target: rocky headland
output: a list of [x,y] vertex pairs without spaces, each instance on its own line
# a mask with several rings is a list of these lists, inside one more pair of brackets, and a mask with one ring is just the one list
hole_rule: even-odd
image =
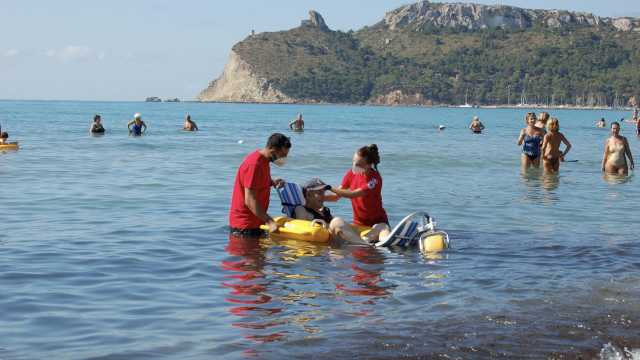
[[637,71],[640,65],[640,19],[631,17],[615,18],[600,17],[594,14],[557,10],[536,10],[500,5],[486,5],[421,1],[388,12],[380,22],[356,31],[344,32],[331,30],[321,15],[312,10],[299,27],[286,31],[254,34],[233,46],[223,73],[198,95],[199,101],[278,103],[362,103],[385,105],[431,105],[472,103],[486,105],[526,103],[531,104],[574,104],[579,106],[626,105],[631,98],[640,96],[640,77]]

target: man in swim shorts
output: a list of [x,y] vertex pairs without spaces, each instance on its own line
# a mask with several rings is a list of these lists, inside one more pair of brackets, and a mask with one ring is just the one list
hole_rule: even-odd
[[265,147],[254,151],[245,158],[236,173],[229,214],[229,224],[232,234],[256,237],[262,235],[261,225],[265,224],[269,226],[270,231],[276,231],[278,226],[267,212],[269,204],[270,192],[271,187],[281,187],[285,182],[281,179],[272,179],[270,172],[270,161],[280,167],[284,165],[291,147],[290,139],[281,133],[274,133],[269,138]]
[[298,131],[303,131],[304,129],[304,121],[301,113],[298,113],[296,119],[290,122],[289,127],[291,130]]

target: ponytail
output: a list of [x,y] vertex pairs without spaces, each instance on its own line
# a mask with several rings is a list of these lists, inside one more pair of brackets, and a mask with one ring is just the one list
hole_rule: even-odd
[[360,157],[361,157],[377,171],[378,171],[377,165],[380,163],[380,157],[378,147],[375,143],[367,146],[361,147],[357,152]]

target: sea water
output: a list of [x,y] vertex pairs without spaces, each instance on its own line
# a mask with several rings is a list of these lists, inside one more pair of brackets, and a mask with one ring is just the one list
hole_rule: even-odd
[[[640,296],[640,186],[633,175],[626,179],[605,179],[600,170],[607,129],[595,129],[594,122],[603,116],[609,121],[629,116],[623,111],[551,110],[573,147],[558,176],[544,176],[539,172],[519,173],[521,150],[516,143],[527,109],[463,109],[388,107],[106,102],[30,102],[4,101],[0,103],[0,124],[21,147],[17,152],[0,153],[0,359],[75,358],[125,359],[148,358],[200,359],[205,358],[355,358],[408,357],[505,358],[560,356],[608,357],[613,348],[631,358],[639,346]],[[280,131],[290,136],[293,144],[286,167],[272,167],[272,176],[300,183],[314,176],[338,186],[357,148],[374,142],[380,147],[384,205],[393,224],[412,211],[428,211],[451,237],[452,248],[440,254],[424,256],[415,249],[397,250],[338,244],[327,246],[294,242],[250,241],[229,237],[227,225],[233,178],[244,156],[263,146],[269,134]],[[149,130],[142,138],[129,137],[125,124],[139,111]],[[95,138],[87,133],[93,116],[101,113],[107,134]],[[307,127],[303,133],[288,132],[288,122],[302,111]],[[640,142],[627,122],[621,132],[628,137],[632,152],[640,158]],[[345,200],[330,205],[333,213],[351,220],[351,205]],[[466,127],[474,114],[487,126],[483,134],[474,136]],[[202,131],[191,133],[180,131],[185,114],[189,112]],[[270,215],[280,214],[278,197],[272,191]]]

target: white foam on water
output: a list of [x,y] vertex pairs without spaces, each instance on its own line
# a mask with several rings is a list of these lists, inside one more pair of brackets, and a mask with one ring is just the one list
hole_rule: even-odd
[[615,345],[609,343],[604,345],[600,352],[600,360],[640,360],[640,349],[631,349],[631,350],[627,348],[621,349]]

